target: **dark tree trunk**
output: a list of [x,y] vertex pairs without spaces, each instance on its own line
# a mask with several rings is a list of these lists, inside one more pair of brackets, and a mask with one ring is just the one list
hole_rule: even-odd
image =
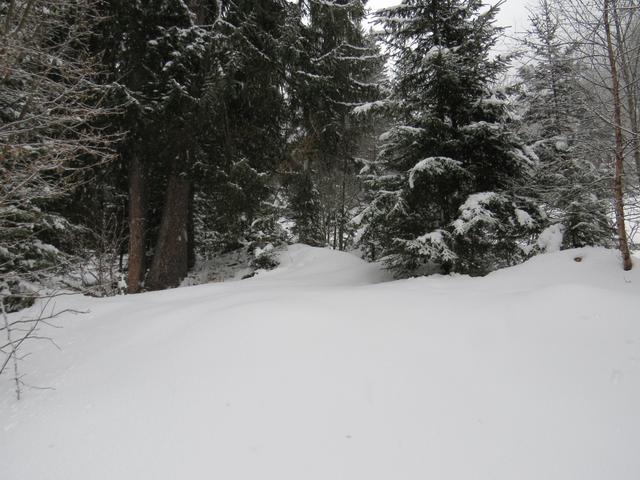
[[341,192],[340,208],[339,231],[339,251],[345,251],[344,238],[346,219],[346,186],[347,164],[347,158],[345,154],[343,161],[343,166]]
[[174,161],[170,174],[166,192],[165,201],[158,238],[151,267],[146,285],[149,290],[158,290],[171,287],[176,287],[186,276],[188,272],[189,252],[189,206],[191,194],[191,184],[186,174],[181,172]]
[[187,231],[188,239],[188,268],[190,269],[194,267],[196,262],[195,247],[195,236],[194,213],[194,198],[195,190],[191,184],[190,186],[189,198],[188,219],[188,227]]
[[128,274],[127,285],[128,293],[139,293],[144,274],[145,240],[146,209],[145,192],[146,191],[144,166],[138,156],[135,152],[131,159],[129,169],[129,225]]

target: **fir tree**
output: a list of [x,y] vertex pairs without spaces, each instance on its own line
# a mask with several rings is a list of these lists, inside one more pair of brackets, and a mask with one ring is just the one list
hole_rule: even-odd
[[581,65],[573,54],[573,46],[559,37],[560,21],[549,0],[540,0],[537,9],[533,11],[530,17],[532,28],[524,43],[531,55],[532,66],[521,67],[520,74],[522,84],[518,101],[524,108],[521,131],[524,139],[531,143],[531,149],[537,156],[535,172],[529,187],[532,195],[536,195],[544,207],[551,222],[563,232],[562,247],[569,248],[590,245],[610,245],[612,235],[608,214],[609,208],[608,195],[604,172],[598,170],[589,160],[592,156],[587,147],[596,134],[589,119],[588,99],[580,81]]
[[222,13],[223,19],[216,31],[216,40],[207,59],[206,83],[203,101],[202,138],[203,155],[197,166],[198,175],[196,205],[199,227],[196,232],[199,251],[211,256],[212,249],[230,250],[254,241],[256,236],[263,242],[271,235],[280,235],[271,223],[272,205],[267,201],[273,196],[272,179],[275,170],[284,156],[285,144],[284,126],[286,119],[285,102],[283,94],[284,75],[283,60],[283,42],[287,4],[281,0],[259,2],[245,1],[229,3]]
[[[218,2],[208,1],[155,0],[149,3],[116,1],[103,5],[106,21],[101,35],[106,46],[104,60],[111,70],[111,81],[118,82],[128,108],[119,128],[128,132],[120,148],[123,161],[128,168],[129,198],[129,290],[132,294],[140,289],[148,269],[147,287],[156,289],[176,285],[186,275],[193,247],[192,224],[193,166],[199,152],[199,133],[198,124],[204,81],[203,67],[205,54],[213,41],[213,24],[218,14]],[[154,254],[150,262],[145,260],[152,247]]]
[[371,203],[365,214],[368,226],[363,237],[364,247],[376,246],[376,255],[384,257],[389,267],[400,275],[437,270],[451,270],[479,274],[520,261],[525,255],[522,247],[539,226],[540,214],[530,200],[516,195],[517,187],[527,173],[531,160],[522,151],[518,138],[513,134],[504,96],[493,88],[496,78],[506,67],[505,59],[490,54],[502,30],[494,26],[498,6],[486,9],[480,0],[455,0],[444,2],[421,0],[405,0],[400,5],[379,11],[377,21],[384,29],[384,40],[396,61],[396,78],[393,95],[396,122],[392,128],[380,137],[381,149],[374,173],[366,177],[371,193]]
[[[297,228],[301,232],[307,232],[299,241],[315,244],[328,242],[330,230],[335,232],[335,248],[344,248],[348,217],[347,186],[354,183],[356,171],[355,156],[365,129],[361,123],[353,121],[352,108],[380,98],[380,86],[375,76],[384,61],[377,47],[365,33],[363,27],[366,1],[326,0],[309,0],[301,2],[297,8],[296,31],[291,33],[293,43],[289,49],[292,74],[287,77],[291,100],[290,107],[293,114],[290,141],[293,177],[289,183],[292,187],[291,198],[295,197],[293,216],[308,223]],[[313,205],[317,212],[301,212],[294,209]],[[303,202],[300,196],[305,192],[310,196]],[[325,181],[329,176],[335,180],[329,183]],[[318,188],[321,182],[324,188]]]

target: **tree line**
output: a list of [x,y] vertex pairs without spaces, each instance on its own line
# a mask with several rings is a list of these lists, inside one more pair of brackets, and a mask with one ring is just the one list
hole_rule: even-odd
[[[501,3],[486,6],[481,0],[408,0],[369,15],[363,0],[112,0],[2,0],[0,8],[0,285],[7,312],[22,307],[43,288],[82,288],[98,295],[176,287],[199,259],[237,249],[264,252],[266,246],[295,241],[343,250],[358,248],[367,259],[381,261],[399,276],[455,272],[480,275],[556,248],[618,244],[625,269],[631,268],[625,204],[634,200],[640,174],[640,140],[638,136],[639,10],[632,0],[540,0],[531,13],[531,26],[517,55],[497,55],[494,50],[504,32],[495,22]],[[256,265],[270,265],[269,258],[255,258]]]

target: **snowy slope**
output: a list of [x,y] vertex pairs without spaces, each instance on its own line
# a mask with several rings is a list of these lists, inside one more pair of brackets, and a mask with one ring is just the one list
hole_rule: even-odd
[[12,399],[9,378],[0,378],[0,476],[1,480],[196,479],[251,480],[535,480],[638,480],[640,471],[640,270],[621,272],[616,252],[592,249],[549,254],[484,278],[434,277],[391,282],[379,269],[347,254],[297,245],[282,255],[283,267],[241,282],[213,284],[111,299],[66,298],[62,301],[91,313],[63,318],[64,328],[53,332],[61,352],[44,343],[33,344],[35,352],[23,362],[27,382],[56,390],[30,390],[19,404]]

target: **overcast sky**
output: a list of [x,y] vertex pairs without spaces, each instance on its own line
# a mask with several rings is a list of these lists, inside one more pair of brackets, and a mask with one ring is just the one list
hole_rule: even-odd
[[[511,28],[505,33],[512,36],[514,32],[521,32],[527,28],[528,20],[527,22],[528,13],[526,8],[534,3],[536,0],[507,0],[503,6],[499,15],[498,20],[500,25]],[[372,9],[376,9],[400,3],[400,0],[369,0],[368,7]],[[492,3],[497,3],[493,0],[486,0]]]

